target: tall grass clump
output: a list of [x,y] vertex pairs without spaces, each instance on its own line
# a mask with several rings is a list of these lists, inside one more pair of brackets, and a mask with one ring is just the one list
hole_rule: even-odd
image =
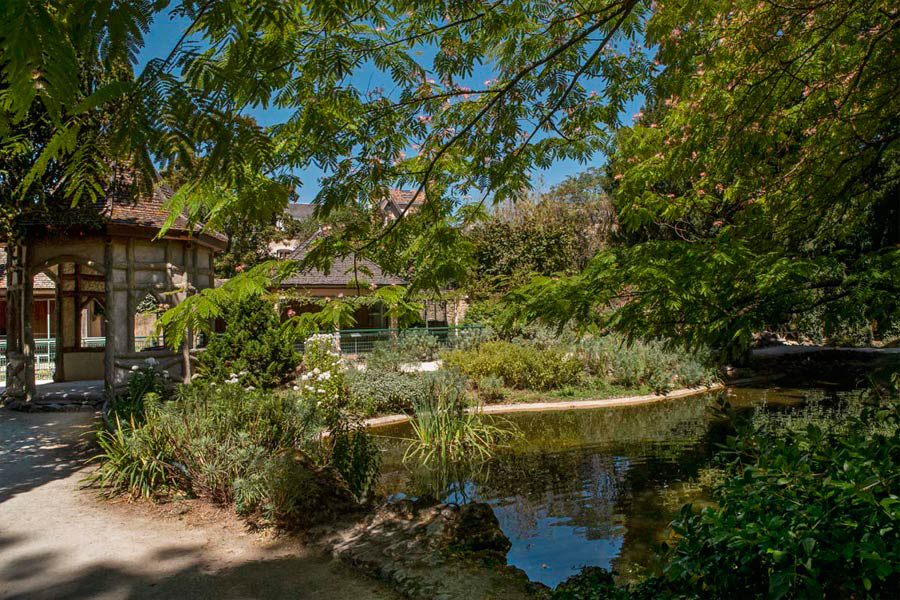
[[512,429],[499,427],[485,419],[484,415],[468,402],[465,391],[465,379],[456,372],[439,371],[428,376],[427,390],[425,396],[414,404],[415,418],[412,423],[414,437],[404,457],[405,461],[415,460],[425,465],[484,460],[490,457],[495,449],[507,440],[513,433]]

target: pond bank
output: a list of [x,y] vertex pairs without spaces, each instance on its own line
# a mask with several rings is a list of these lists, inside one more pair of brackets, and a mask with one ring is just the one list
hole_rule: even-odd
[[[599,399],[567,400],[543,402],[511,403],[484,405],[480,410],[485,414],[507,414],[521,412],[536,412],[607,408],[648,404],[666,400],[686,397],[724,389],[728,387],[763,383],[777,379],[777,375],[747,378],[705,386],[675,390],[665,394],[650,394],[634,396]],[[403,414],[395,414],[366,419],[363,423],[366,428],[377,428],[409,422],[413,417]]]

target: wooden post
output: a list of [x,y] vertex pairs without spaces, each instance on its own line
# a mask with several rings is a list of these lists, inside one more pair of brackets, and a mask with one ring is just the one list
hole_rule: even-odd
[[56,333],[55,338],[56,342],[54,362],[55,360],[54,381],[59,382],[65,380],[64,361],[63,347],[65,343],[63,328],[63,316],[61,288],[63,280],[59,279],[56,285],[55,306],[55,311]]
[[34,335],[33,328],[34,305],[33,300],[33,279],[30,268],[30,247],[23,245],[18,274],[22,291],[21,295],[22,339],[22,354],[25,362],[24,371],[25,402],[29,403],[36,397]]
[[134,241],[132,237],[127,240],[126,254],[127,308],[127,329],[126,333],[127,349],[128,353],[136,351],[134,331],[135,327],[135,312],[136,308],[134,294],[135,287],[134,264]]
[[[190,292],[191,272],[196,266],[196,253],[192,244],[188,243],[184,245],[183,258],[183,296],[185,300]],[[189,327],[182,345],[183,369],[183,382],[189,385],[191,378],[190,351],[193,340],[193,329]]]
[[[114,260],[113,243],[111,238],[107,238],[104,247],[104,264],[105,284],[104,288],[105,294],[104,302],[105,308],[104,315],[106,335],[104,354],[104,389],[107,397],[111,402],[115,395],[115,374],[116,340],[117,334],[115,325],[110,322],[110,316],[115,313],[116,303],[114,285]],[[75,305],[76,311],[81,314],[77,299]],[[76,337],[80,336],[80,332],[76,332]],[[76,272],[78,268],[76,264]]]
[[19,358],[21,351],[21,275],[19,270],[20,266],[18,259],[19,251],[19,245],[10,245],[7,249],[7,302],[6,387],[7,391],[21,392],[17,370],[20,366]]

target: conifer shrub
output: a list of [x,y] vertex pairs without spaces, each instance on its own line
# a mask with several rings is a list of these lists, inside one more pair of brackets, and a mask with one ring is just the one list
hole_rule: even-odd
[[234,380],[243,385],[271,389],[290,381],[302,358],[296,348],[296,341],[290,331],[282,327],[273,303],[260,297],[251,297],[229,306],[224,313],[225,331],[212,337],[206,349],[199,354],[197,373],[205,379],[221,382]]

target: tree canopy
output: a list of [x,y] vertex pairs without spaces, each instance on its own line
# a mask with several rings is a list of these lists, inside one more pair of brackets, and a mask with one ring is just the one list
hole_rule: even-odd
[[[817,309],[824,320],[887,318],[897,314],[898,11],[889,0],[855,2],[711,0],[692,2],[633,0],[342,1],[158,0],[9,0],[0,7],[0,128],[4,160],[29,166],[4,184],[5,199],[41,199],[42,184],[73,201],[102,195],[112,164],[128,164],[145,190],[165,171],[178,174],[179,186],[169,208],[215,228],[238,215],[263,222],[279,211],[299,183],[294,170],[314,163],[327,171],[316,199],[321,218],[341,213],[343,224],[319,240],[305,262],[326,267],[335,255],[373,258],[412,273],[411,289],[435,288],[464,275],[472,262],[472,247],[462,234],[486,204],[516,201],[530,186],[533,172],[563,158],[586,161],[611,147],[607,177],[627,244],[600,251],[581,274],[538,280],[511,297],[510,319],[570,320],[730,348],[745,347],[753,330]],[[191,23],[167,54],[132,72],[150,22],[171,13]],[[372,207],[393,188],[417,189],[426,200],[418,214],[390,222],[371,218]],[[284,120],[265,128],[246,116],[249,109],[281,108]],[[641,93],[648,104],[631,128],[619,123],[625,105]],[[30,142],[15,132],[39,122],[48,130]],[[383,84],[373,88],[361,73],[379,72]],[[59,172],[51,186],[42,183],[52,168]]]

